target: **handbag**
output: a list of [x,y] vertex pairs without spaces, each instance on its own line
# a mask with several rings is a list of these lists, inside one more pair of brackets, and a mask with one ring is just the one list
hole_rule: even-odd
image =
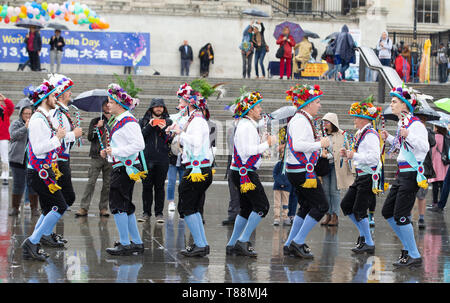
[[315,171],[317,176],[325,176],[329,174],[330,172],[330,168],[329,161],[327,158],[319,157],[315,167]]
[[279,48],[276,53],[276,58],[280,58],[279,59],[283,58],[284,54],[284,46],[286,42],[284,42]]

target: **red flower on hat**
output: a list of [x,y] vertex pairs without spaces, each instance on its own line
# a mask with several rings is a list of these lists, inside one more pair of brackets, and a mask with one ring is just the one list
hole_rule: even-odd
[[320,90],[320,86],[316,84],[315,86],[314,84],[314,89],[316,90]]

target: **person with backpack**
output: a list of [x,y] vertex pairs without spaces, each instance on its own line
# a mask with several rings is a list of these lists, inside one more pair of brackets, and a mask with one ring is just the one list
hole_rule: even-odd
[[[432,149],[432,160],[433,168],[435,172],[435,178],[428,179],[428,182],[432,184],[433,194],[433,207],[435,207],[439,200],[439,194],[443,186],[443,182],[445,178],[448,168],[449,168],[448,157],[444,157],[448,154],[448,142],[449,138],[447,133],[447,129],[437,124],[435,124],[434,128],[436,144]],[[443,159],[448,160],[444,163]]]
[[335,42],[335,38],[331,39],[321,57],[322,60],[325,60],[328,66],[328,70],[323,73],[320,77],[320,79],[330,79],[333,77],[334,80],[336,80],[336,74],[338,67],[338,66],[335,61],[335,58],[333,50],[333,46]]
[[393,41],[389,39],[387,31],[383,31],[383,32],[377,45],[378,55],[378,57],[382,65],[386,66],[390,66],[391,60],[392,42]]

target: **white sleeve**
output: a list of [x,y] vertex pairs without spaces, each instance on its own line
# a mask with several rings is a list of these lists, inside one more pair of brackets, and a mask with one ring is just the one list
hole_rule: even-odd
[[115,135],[119,136],[124,139],[119,141],[127,143],[119,146],[112,148],[112,155],[120,157],[128,157],[137,153],[145,149],[145,144],[139,124],[134,122],[125,124],[121,129],[117,131]]
[[[380,147],[379,149],[380,144],[378,136],[372,133],[366,134],[366,136],[360,146],[361,152],[356,152],[353,157],[355,161],[357,161],[362,164],[371,165],[378,162],[380,158]],[[378,148],[374,148],[375,145]]]
[[202,136],[200,135],[205,128],[208,130],[208,135],[209,133],[209,126],[208,126],[206,121],[202,118],[194,118],[190,123],[186,131],[187,132],[181,132],[180,135],[180,143],[183,145],[188,145],[192,147],[194,149],[201,149],[203,145],[202,138]]
[[258,144],[258,137],[259,135],[256,128],[252,126],[250,127],[246,127],[252,124],[248,124],[245,126],[241,125],[241,126],[237,128],[235,136],[235,142],[238,141],[236,145],[240,146],[239,147],[239,153],[243,156],[245,155],[250,156],[259,154],[263,152],[269,148],[268,142],[265,142]]
[[[290,134],[292,139],[293,147],[294,151],[298,152],[311,153],[320,149],[321,145],[320,141],[312,143],[313,142],[306,142],[306,137],[305,135],[306,131],[302,132],[291,132]],[[292,122],[290,129],[296,129],[307,130],[311,128],[311,125],[304,119],[299,118]]]
[[429,149],[428,134],[427,130],[423,124],[419,122],[414,122],[416,123],[412,123],[408,129],[409,130],[408,135],[406,139],[406,142],[410,144],[413,148],[415,151],[420,152],[427,153]]
[[38,118],[36,119],[30,120],[29,125],[29,140],[31,145],[33,149],[33,153],[37,155],[40,154],[44,154],[49,152],[59,147],[61,143],[57,136],[50,137],[52,136],[51,131],[43,119]]

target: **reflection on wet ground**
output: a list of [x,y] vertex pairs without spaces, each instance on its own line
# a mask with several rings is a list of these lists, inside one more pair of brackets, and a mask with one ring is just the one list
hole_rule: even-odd
[[[374,282],[450,282],[450,245],[446,222],[450,217],[449,212],[442,214],[426,213],[427,228],[422,231],[415,226],[417,244],[424,260],[423,266],[415,269],[395,269],[392,264],[398,258],[401,247],[399,242],[380,213],[383,200],[378,201],[376,216],[376,225],[373,232],[377,252],[373,255],[353,255],[351,251],[358,234],[348,218],[340,217],[340,227],[322,227],[317,225],[308,237],[307,242],[315,256],[314,260],[308,261],[282,255],[282,246],[289,232],[289,227],[272,226],[272,209],[259,226],[251,239],[259,255],[257,259],[238,257],[226,257],[224,249],[233,227],[223,227],[220,222],[226,217],[228,204],[228,186],[213,184],[208,191],[205,209],[206,233],[212,253],[206,258],[184,258],[176,253],[190,242],[190,235],[184,221],[180,220],[177,212],[170,216],[166,212],[164,224],[156,224],[154,220],[148,223],[140,223],[141,233],[146,248],[143,256],[113,257],[104,252],[118,237],[113,218],[102,218],[97,215],[99,192],[95,193],[90,216],[76,219],[73,215],[78,208],[79,200],[57,225],[57,232],[63,234],[69,241],[66,249],[45,249],[51,255],[47,262],[22,261],[20,244],[31,233],[38,218],[31,218],[29,211],[23,209],[18,218],[8,217],[9,189],[3,185],[0,195],[0,282],[47,282],[51,283],[70,282],[119,282],[123,283],[146,282],[164,283],[193,282],[236,282],[240,283],[261,282],[355,282],[359,283]],[[140,199],[141,187],[138,183],[135,188],[134,197],[138,216],[142,208]],[[79,198],[83,193],[85,182],[73,182]],[[266,188],[269,201],[273,201],[271,186]],[[417,220],[417,210],[413,211],[413,219]]]

